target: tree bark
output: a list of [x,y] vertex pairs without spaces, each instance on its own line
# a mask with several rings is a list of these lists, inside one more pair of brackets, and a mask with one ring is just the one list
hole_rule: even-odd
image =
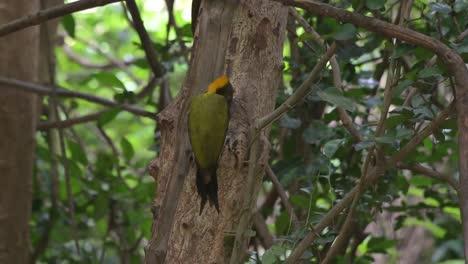
[[[28,224],[30,216],[32,196],[32,180],[35,144],[35,130],[37,118],[38,102],[38,97],[31,93],[22,92],[11,89],[1,89],[0,100],[0,214],[0,263],[29,263],[29,231]],[[37,81],[39,40],[39,27],[31,27],[4,37],[0,38],[0,75],[12,78],[16,78],[27,81]],[[0,25],[17,18],[37,11],[39,7],[39,1],[19,0],[0,0]]]
[[[265,0],[234,0],[212,1],[206,0],[201,3],[191,65],[181,93],[158,117],[158,123],[161,129],[161,149],[159,157],[150,164],[150,173],[158,182],[158,193],[153,205],[154,220],[151,239],[146,251],[146,263],[228,263],[234,239],[235,228],[241,214],[243,199],[240,195],[246,188],[248,149],[249,144],[252,139],[248,133],[254,119],[265,115],[274,108],[276,90],[280,81],[283,67],[282,54],[287,11],[282,5]],[[195,169],[187,133],[187,109],[189,96],[204,92],[211,81],[223,74],[228,75],[235,91],[233,103],[230,111],[231,115],[226,144],[219,161],[218,176],[220,213],[208,206],[199,216],[200,199],[195,188]],[[265,162],[268,155],[268,144],[263,144],[259,162]],[[262,173],[257,173],[255,185],[257,191],[261,185]]]

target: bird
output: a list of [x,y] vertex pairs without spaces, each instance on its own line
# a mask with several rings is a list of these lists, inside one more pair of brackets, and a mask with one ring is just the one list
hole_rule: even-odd
[[214,206],[219,214],[217,174],[218,162],[226,137],[230,117],[229,113],[234,91],[229,79],[226,75],[222,75],[209,84],[205,93],[196,95],[191,97],[190,101],[188,117],[188,131],[190,142],[196,165],[196,185],[197,191],[201,199],[199,215],[201,215],[207,201],[209,201],[210,206]]

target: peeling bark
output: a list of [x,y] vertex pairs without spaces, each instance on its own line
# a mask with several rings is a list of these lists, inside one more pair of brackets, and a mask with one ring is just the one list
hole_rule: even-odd
[[[222,1],[202,1],[195,37],[194,50],[189,71],[181,93],[158,117],[158,123],[161,129],[161,151],[159,157],[150,164],[150,173],[158,182],[158,192],[153,206],[154,220],[151,239],[146,252],[146,263],[224,263],[229,260],[236,224],[240,216],[243,197],[239,195],[246,187],[247,166],[249,137],[248,133],[254,119],[265,115],[274,109],[276,90],[280,82],[283,67],[282,54],[287,11],[283,5],[264,0]],[[219,199],[221,211],[219,215],[213,207],[207,207],[202,215],[198,215],[200,202],[195,185],[195,169],[187,133],[187,109],[190,96],[204,91],[209,83],[221,74],[228,74],[235,91],[233,103],[230,110],[231,116],[226,143],[220,158],[218,171]],[[268,155],[268,144],[263,144],[261,156],[263,161]],[[258,190],[261,184],[262,174],[258,172],[254,189]]]

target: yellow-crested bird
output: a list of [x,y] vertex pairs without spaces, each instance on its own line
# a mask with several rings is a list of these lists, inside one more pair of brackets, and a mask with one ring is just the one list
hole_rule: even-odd
[[189,137],[196,163],[197,168],[196,177],[196,184],[198,193],[201,197],[200,214],[202,213],[205,205],[208,199],[211,206],[214,206],[219,213],[218,193],[217,176],[218,160],[223,147],[230,118],[229,111],[233,95],[233,89],[227,76],[223,75],[211,83],[205,93],[193,96],[190,102],[188,118]]

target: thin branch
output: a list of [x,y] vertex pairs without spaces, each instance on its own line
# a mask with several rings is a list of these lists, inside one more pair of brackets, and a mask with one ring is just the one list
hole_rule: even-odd
[[[124,110],[139,116],[148,117],[154,120],[156,114],[139,108],[135,106],[128,104],[123,104],[110,100],[100,97],[85,93],[78,92],[74,91],[70,91],[62,88],[57,87],[56,95],[62,97],[79,98],[91,102],[107,106],[114,107],[119,107]],[[2,77],[0,75],[0,84],[4,84],[2,87],[5,89],[10,89],[14,87],[18,88],[23,91],[35,93],[41,95],[51,95],[53,90],[52,90],[54,86],[50,87],[30,82],[22,81],[20,80]]]
[[131,190],[131,189],[125,181],[125,180],[122,176],[119,159],[119,153],[113,141],[110,137],[106,132],[102,126],[98,125],[97,128],[99,132],[111,149],[113,155],[115,159],[115,163],[114,166],[116,170],[117,174],[117,176],[123,184],[127,189],[127,190]]
[[325,257],[320,264],[326,264],[333,263],[335,257],[341,253],[340,251],[344,248],[346,248],[349,243],[349,239],[353,233],[352,227],[355,226],[357,218],[355,218],[357,201],[358,201],[360,196],[358,191],[357,191],[354,199],[350,209],[349,210],[344,223],[339,234],[331,246],[327,253]]
[[258,119],[256,125],[257,129],[262,129],[264,128],[280,117],[285,113],[291,109],[301,100],[309,93],[315,88],[314,82],[317,80],[321,72],[328,62],[333,55],[336,49],[336,44],[332,44],[325,54],[320,59],[314,67],[311,72],[306,79],[295,92],[293,95],[292,95],[282,104],[271,113],[268,115]]
[[246,183],[247,188],[244,192],[242,200],[242,204],[239,222],[236,231],[234,244],[232,248],[232,253],[230,259],[230,264],[237,264],[244,256],[244,249],[246,245],[242,244],[247,241],[250,234],[249,229],[250,220],[252,204],[256,199],[251,199],[254,194],[254,185],[255,175],[257,167],[257,160],[259,152],[260,144],[260,140],[254,136],[261,130],[252,127],[251,135],[253,140],[249,153],[249,163],[247,176]]
[[0,37],[31,26],[37,25],[51,19],[57,18],[63,16],[80,11],[100,6],[103,6],[108,4],[123,1],[121,0],[81,0],[70,3],[57,6],[47,9],[41,10],[37,12],[15,20],[1,26],[0,27]]
[[165,72],[164,67],[158,62],[156,53],[153,47],[152,42],[144,26],[144,24],[141,18],[140,13],[136,4],[134,0],[126,0],[127,7],[132,17],[133,21],[133,25],[139,36],[141,41],[141,43],[146,55],[146,57],[152,70],[152,71],[156,78],[159,78],[163,76]]
[[412,171],[431,178],[445,182],[452,186],[457,192],[460,192],[460,190],[458,182],[452,177],[451,176],[426,167],[419,164],[405,164],[407,163],[397,162],[397,167],[401,169],[411,170]]
[[[75,207],[72,189],[71,183],[71,179],[69,167],[69,161],[67,155],[64,132],[62,128],[58,128],[58,139],[61,157],[63,166],[65,181],[66,193],[70,218],[72,239],[73,238],[77,254],[79,256],[81,255],[80,251],[80,247],[78,237],[78,233],[77,224],[75,216]],[[55,69],[52,69],[49,62],[49,75],[52,86],[50,98],[50,107],[52,114],[53,120],[60,122],[60,118],[58,105],[57,92],[57,86],[53,84],[55,84]],[[52,55],[50,50],[48,56],[50,59]]]
[[[142,83],[142,80],[140,79],[132,73],[128,67],[128,64],[114,57],[110,54],[109,53],[104,51],[97,43],[88,40],[75,37],[74,39],[79,42],[90,47],[99,54],[108,60],[111,64],[117,66],[115,67],[119,69],[122,71],[131,79],[136,83],[139,85]],[[69,52],[73,52],[71,48],[67,46],[65,44],[64,47],[64,51],[66,46],[69,50]]]
[[65,128],[84,123],[88,122],[95,121],[100,118],[103,114],[109,111],[111,109],[106,109],[108,110],[103,110],[98,112],[70,119],[68,119],[61,121],[45,121],[39,122],[36,128],[37,130],[44,131],[55,128]]
[[285,190],[273,171],[269,165],[267,165],[265,169],[267,175],[272,182],[274,187],[278,193],[281,199],[282,203],[284,207],[288,213],[293,224],[293,225],[297,227],[298,222],[298,218],[294,212],[293,208],[286,194]]
[[[69,46],[64,44],[62,47],[65,54],[69,59],[75,62],[81,66],[89,69],[90,68],[96,69],[107,70],[113,69],[117,67],[118,66],[111,62],[107,63],[99,63],[93,62],[75,53]],[[122,63],[126,66],[132,65],[136,62],[142,58],[140,57],[135,57],[130,59],[122,61]]]
[[265,249],[270,249],[273,244],[273,237],[269,230],[268,231],[268,227],[265,222],[265,218],[258,212],[253,213],[253,222],[258,236],[261,240],[262,244]]
[[457,38],[457,41],[460,42],[464,40],[464,38],[468,36],[468,29],[464,30]]
[[[295,19],[299,24],[301,24],[305,31],[313,36],[315,41],[326,48],[329,48],[325,41],[313,28],[294,8],[290,7],[288,11]],[[340,118],[343,124],[353,137],[356,142],[364,141],[364,138],[354,125],[352,119],[344,109],[340,107],[337,107],[337,110],[340,116]],[[330,63],[332,70],[333,82],[335,87],[339,89],[342,87],[342,83],[340,67],[335,55],[330,58]]]
[[448,116],[454,112],[455,108],[455,102],[453,102],[443,111],[429,124],[417,134],[404,146],[395,154],[386,162],[392,164],[397,164],[398,161],[402,161],[404,157],[412,151],[427,137],[433,133]]

